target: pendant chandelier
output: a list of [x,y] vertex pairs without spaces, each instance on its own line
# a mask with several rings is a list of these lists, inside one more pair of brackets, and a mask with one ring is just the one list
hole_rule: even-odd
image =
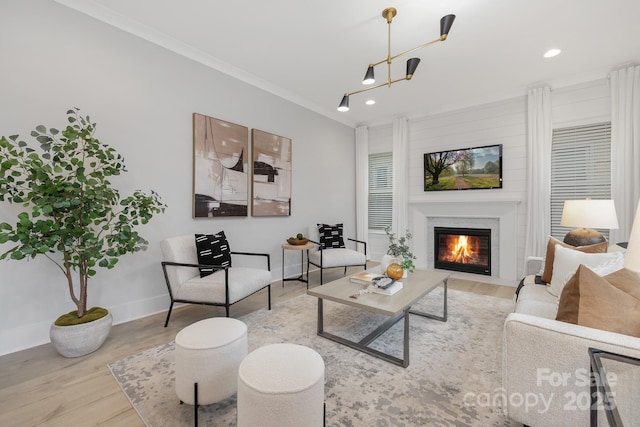
[[395,80],[391,80],[391,64],[394,59],[404,55],[415,51],[440,41],[445,41],[455,18],[452,14],[442,17],[440,21],[440,37],[436,39],[395,55],[391,55],[391,27],[392,19],[397,15],[397,9],[390,7],[383,10],[382,17],[387,20],[388,28],[388,54],[386,58],[375,63],[369,64],[362,84],[367,85],[375,84],[374,67],[387,62],[387,81],[378,85],[358,90],[351,92],[345,93],[338,107],[339,112],[349,111],[349,96],[385,86],[391,87],[392,84],[402,81],[411,79],[420,61],[420,58],[411,58],[407,60],[406,67],[406,76]]

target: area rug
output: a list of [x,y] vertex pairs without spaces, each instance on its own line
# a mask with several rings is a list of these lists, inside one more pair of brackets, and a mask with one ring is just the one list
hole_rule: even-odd
[[[517,426],[506,418],[500,399],[504,394],[501,385],[502,328],[505,317],[513,309],[511,300],[450,290],[448,301],[448,322],[442,322],[417,316],[410,317],[410,365],[406,368],[399,367],[316,335],[317,298],[304,295],[278,304],[270,311],[263,309],[240,318],[248,325],[249,351],[270,343],[289,342],[307,346],[317,351],[325,362],[325,376],[326,426]],[[193,406],[180,405],[174,390],[174,343],[170,342],[109,364],[109,369],[146,425],[150,427],[193,426]],[[364,336],[384,319],[382,315],[370,314],[335,303],[325,302],[325,331],[353,338]],[[236,426],[236,403],[235,396],[223,402],[200,407],[199,425],[216,426]],[[401,357],[403,322],[399,322],[376,341],[377,348]],[[437,314],[442,312],[442,289],[436,289],[414,307],[420,310]]]

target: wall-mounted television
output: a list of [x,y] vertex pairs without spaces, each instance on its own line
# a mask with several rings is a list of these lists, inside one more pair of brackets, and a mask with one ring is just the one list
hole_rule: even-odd
[[487,189],[502,188],[502,144],[493,145],[437,152],[424,154],[424,191],[462,190],[477,189]]

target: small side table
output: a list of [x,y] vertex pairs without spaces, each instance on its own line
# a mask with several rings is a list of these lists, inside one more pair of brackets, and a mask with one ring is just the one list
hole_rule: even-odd
[[[305,279],[304,262],[304,258],[305,250],[308,258],[308,253],[309,249],[312,249],[314,245],[311,243],[307,243],[303,245],[298,245],[282,244],[282,276],[283,288],[285,281],[300,281],[307,284],[308,289],[308,266],[307,268],[306,277]],[[294,250],[301,251],[301,273],[298,277],[292,278],[285,278],[285,270],[284,266],[285,250]]]
[[590,413],[590,427],[597,427],[598,423],[597,417],[598,401],[603,404],[609,426],[614,427],[624,427],[624,424],[614,400],[614,396],[607,381],[608,379],[607,372],[602,363],[602,359],[608,359],[623,363],[640,366],[640,359],[615,353],[593,348],[588,349],[590,361],[590,374],[591,378],[590,385],[591,402]]

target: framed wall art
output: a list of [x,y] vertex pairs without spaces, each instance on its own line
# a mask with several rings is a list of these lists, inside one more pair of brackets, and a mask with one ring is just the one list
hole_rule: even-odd
[[291,162],[291,139],[258,130],[252,128],[252,151],[253,165],[252,188],[252,216],[291,216],[291,189],[292,185]]
[[193,117],[193,217],[213,217],[248,216],[248,128],[194,112]]

